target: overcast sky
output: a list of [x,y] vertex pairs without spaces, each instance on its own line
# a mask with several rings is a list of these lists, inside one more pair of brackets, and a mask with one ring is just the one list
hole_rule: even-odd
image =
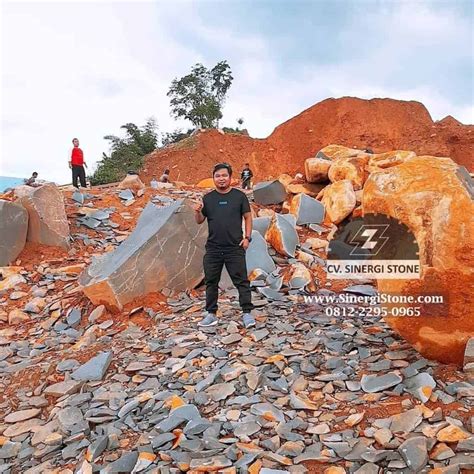
[[156,118],[162,132],[170,131],[181,125],[170,118],[167,91],[172,79],[187,74],[194,63],[201,62],[209,68],[222,59],[228,60],[235,78],[224,110],[222,125],[235,126],[237,118],[243,117],[250,134],[255,137],[266,137],[280,123],[327,97],[357,96],[362,98],[389,97],[423,102],[435,120],[450,114],[465,123],[474,123],[473,88],[473,2],[460,0],[435,1],[357,0],[271,0],[169,1],[147,2],[2,2],[1,90],[2,94],[1,175],[24,177],[36,169],[42,178],[64,183],[71,181],[67,161],[72,137],[79,137],[87,161],[92,165],[108,147],[103,135],[120,133],[118,128],[129,121],[141,125],[150,115]]

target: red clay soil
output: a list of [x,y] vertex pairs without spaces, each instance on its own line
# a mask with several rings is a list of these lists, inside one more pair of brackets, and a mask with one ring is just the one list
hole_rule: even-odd
[[304,171],[304,161],[329,144],[337,144],[359,148],[370,147],[376,153],[399,149],[412,150],[421,155],[448,156],[474,173],[474,126],[462,124],[450,116],[434,123],[426,107],[419,102],[388,99],[375,99],[369,100],[348,97],[339,99],[327,99],[311,107],[277,127],[267,139],[254,139],[240,134],[224,134],[216,130],[207,130],[171,146],[157,150],[147,156],[141,177],[148,184],[153,175],[160,176],[165,167],[171,168],[171,180],[193,183],[208,177],[214,164],[221,161],[230,162],[239,173],[244,163],[248,162],[258,180],[276,177],[282,173],[293,174]]

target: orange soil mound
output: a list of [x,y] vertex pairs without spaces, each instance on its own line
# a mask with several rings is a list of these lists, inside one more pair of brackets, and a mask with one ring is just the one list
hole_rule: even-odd
[[160,173],[165,166],[171,168],[171,179],[193,183],[208,177],[214,164],[223,161],[231,163],[237,174],[248,161],[258,180],[275,177],[282,173],[304,172],[304,159],[315,155],[322,147],[335,143],[356,148],[370,147],[377,153],[398,149],[412,150],[419,154],[450,157],[474,173],[474,126],[462,124],[450,116],[438,122],[434,122],[423,104],[413,101],[401,101],[390,99],[377,99],[367,100],[347,97],[339,99],[327,99],[311,107],[277,127],[267,139],[254,139],[244,135],[222,133],[216,130],[207,130],[171,146],[157,150],[147,156],[141,177],[147,184],[152,176]]

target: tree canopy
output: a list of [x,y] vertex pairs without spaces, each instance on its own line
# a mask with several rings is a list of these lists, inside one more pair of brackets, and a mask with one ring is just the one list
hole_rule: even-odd
[[211,70],[199,63],[192,67],[191,73],[179,79],[174,79],[167,94],[170,99],[171,111],[171,115],[176,118],[183,118],[189,120],[195,127],[204,128],[210,128],[217,127],[220,119],[222,118],[222,110],[227,93],[233,81],[233,76],[229,65],[226,60],[218,62]]
[[141,168],[143,164],[143,157],[157,148],[158,144],[158,127],[154,118],[149,118],[143,127],[139,127],[131,122],[121,126],[121,130],[125,130],[125,135],[123,138],[113,135],[106,135],[104,139],[110,141],[110,154],[103,153],[102,158],[97,165],[97,169],[90,178],[92,185],[104,184],[119,181],[123,179],[128,171],[133,171],[138,172]]

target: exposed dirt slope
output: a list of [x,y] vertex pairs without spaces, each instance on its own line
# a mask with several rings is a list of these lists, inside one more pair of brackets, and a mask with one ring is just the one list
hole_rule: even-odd
[[291,174],[303,170],[303,161],[325,146],[333,143],[360,148],[371,147],[376,153],[399,149],[413,150],[418,154],[450,157],[474,173],[474,126],[462,124],[449,115],[439,122],[434,122],[425,106],[419,102],[388,99],[376,99],[368,100],[348,97],[339,99],[327,99],[311,107],[277,127],[267,139],[254,139],[244,135],[224,134],[216,130],[200,132],[176,145],[157,150],[147,156],[142,176],[147,181],[154,175],[160,175],[165,166],[172,167],[172,179],[190,182],[196,182],[208,176],[214,164],[221,161],[230,162],[238,172],[245,162],[249,162],[257,179],[263,179],[286,172]]

